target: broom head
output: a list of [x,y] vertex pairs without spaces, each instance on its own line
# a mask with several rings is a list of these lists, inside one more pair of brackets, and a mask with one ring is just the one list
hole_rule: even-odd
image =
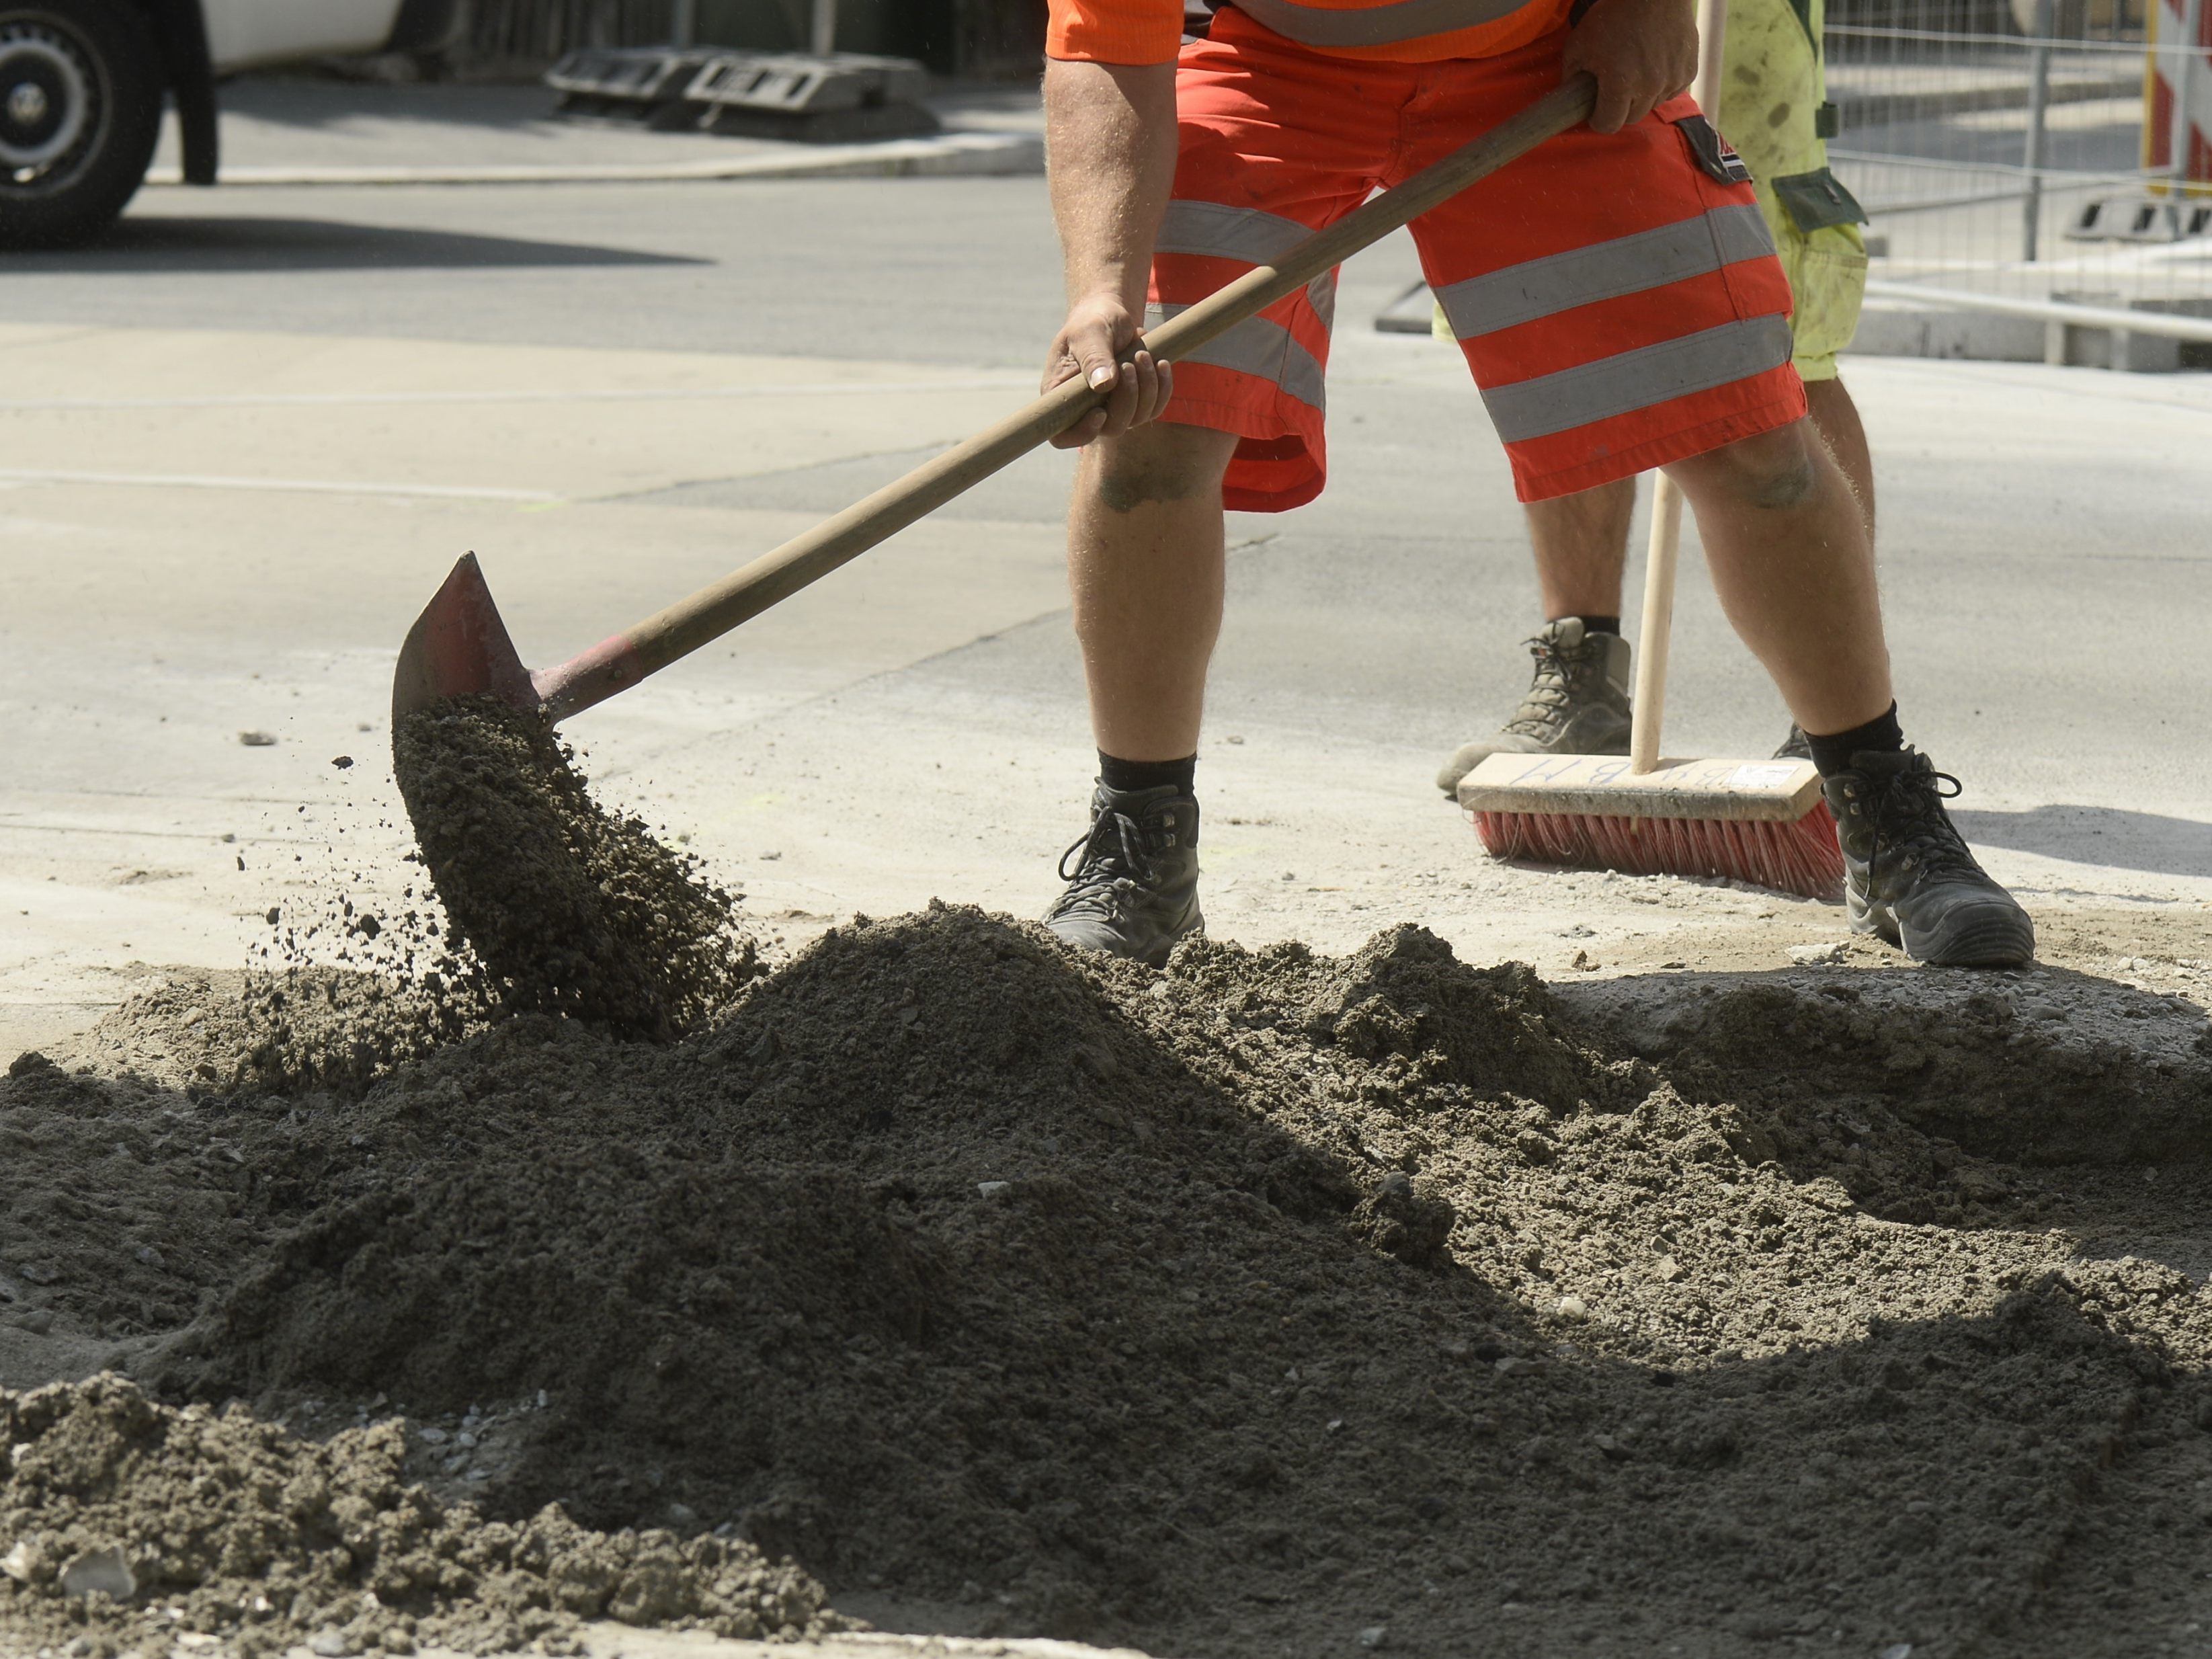
[[1458,803],[1471,814],[1486,848],[1495,857],[1629,873],[1722,877],[1833,902],[1843,896],[1844,872],[1835,826],[1811,763],[1788,759],[1663,761],[1653,771],[1634,775],[1626,757],[1492,754],[1458,785]]

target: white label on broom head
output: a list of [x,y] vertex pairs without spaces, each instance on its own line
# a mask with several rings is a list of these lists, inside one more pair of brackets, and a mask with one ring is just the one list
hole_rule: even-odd
[[1729,775],[1730,785],[1754,788],[1784,786],[1791,781],[1795,776],[1798,762],[1778,763],[1755,763],[1737,766]]

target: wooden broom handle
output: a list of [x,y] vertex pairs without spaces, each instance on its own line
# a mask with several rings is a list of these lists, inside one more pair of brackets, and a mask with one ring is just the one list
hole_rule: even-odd
[[[1684,502],[1679,486],[1663,470],[1656,474],[1643,608],[1637,650],[1630,750],[1632,775],[1655,771],[1659,765],[1675,583]],[[1692,95],[1709,119],[1716,119],[1725,55],[1727,0],[1698,0],[1699,63]]]
[[[1063,382],[1028,406],[767,554],[585,653],[537,676],[548,714],[555,720],[595,703],[725,634],[895,534],[1080,420],[1103,399],[1079,377]],[[1580,74],[1510,118],[1297,245],[1273,264],[1261,264],[1146,333],[1142,343],[1158,360],[1177,362],[1487,175],[1586,119],[1595,105],[1595,82]]]
[[1662,471],[1656,473],[1644,597],[1635,665],[1630,757],[1632,775],[1649,774],[1659,766],[1668,650],[1683,509],[1683,496],[1673,479]]

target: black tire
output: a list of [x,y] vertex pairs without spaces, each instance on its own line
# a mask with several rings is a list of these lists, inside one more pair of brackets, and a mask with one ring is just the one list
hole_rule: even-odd
[[0,0],[0,249],[64,246],[93,237],[115,221],[143,181],[158,136],[164,94],[159,49],[143,15],[125,0]]

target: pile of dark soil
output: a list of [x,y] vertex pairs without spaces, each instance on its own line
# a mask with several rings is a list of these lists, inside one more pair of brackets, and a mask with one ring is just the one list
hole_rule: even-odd
[[392,734],[394,771],[426,865],[447,915],[482,965],[504,1008],[556,1013],[605,1024],[628,1034],[667,1038],[722,1006],[757,969],[756,952],[734,919],[732,897],[703,878],[696,861],[662,845],[640,819],[601,807],[572,766],[573,756],[541,721],[495,697],[447,700],[398,721]]
[[[450,951],[420,929],[439,925],[424,912],[404,913],[392,923],[340,899],[318,919],[282,917],[258,965],[248,970],[170,969],[147,974],[80,1047],[100,1073],[204,1091],[297,1093],[323,1088],[356,1092],[392,1069],[485,1029],[501,1015],[502,996],[465,948]],[[374,941],[343,938],[349,920],[377,929]]]
[[[21,1061],[0,1096],[0,1261],[42,1311],[117,1339],[137,1376],[170,1399],[397,1398],[419,1415],[538,1396],[471,1492],[510,1525],[556,1501],[586,1526],[733,1531],[823,1577],[849,1611],[927,1603],[972,1629],[1108,1638],[1201,1659],[1374,1645],[1428,1653],[1766,1654],[1792,1638],[1852,1653],[1910,1642],[1919,1658],[2022,1651],[2033,1632],[2075,1618],[2081,1653],[2130,1653],[2212,1613],[2212,1588],[2190,1576],[2212,1472],[2212,1297],[2190,1276],[2149,1261],[2082,1261],[2075,1245],[2106,1193],[2203,1218],[2212,1069],[2185,1041],[2154,1059],[2052,1047],[2038,1025],[1893,1000],[1875,1043],[1850,1045],[1869,976],[1843,970],[1682,990],[1680,1019],[1569,1003],[1521,967],[1468,968],[1419,929],[1387,933],[1352,958],[1187,947],[1168,974],[1070,956],[1030,926],[942,908],[836,931],[677,1043],[636,1044],[572,1019],[526,1014],[393,1071],[364,1091],[176,1093]],[[2149,1606],[2097,1637],[2106,1590],[2070,1565],[2087,1541],[2172,1565]],[[2088,1166],[2007,1163],[2077,1111],[2101,1126],[2062,1143]],[[2026,982],[1988,976],[1975,994],[2017,998]]]
[[126,1381],[108,1376],[0,1397],[0,1440],[9,1450],[0,1480],[0,1641],[24,1650],[70,1643],[70,1652],[112,1655],[125,1645],[161,1653],[181,1633],[218,1638],[243,1656],[272,1655],[312,1639],[316,1654],[413,1653],[419,1645],[502,1653],[532,1644],[546,1653],[575,1653],[578,1622],[587,1618],[707,1629],[726,1636],[795,1639],[848,1627],[826,1609],[821,1587],[791,1565],[773,1565],[742,1540],[655,1531],[605,1535],[580,1528],[552,1505],[514,1525],[485,1521],[469,1504],[450,1505],[400,1480],[404,1431],[395,1421],[310,1443],[234,1407],[217,1418],[204,1407],[161,1407]]

